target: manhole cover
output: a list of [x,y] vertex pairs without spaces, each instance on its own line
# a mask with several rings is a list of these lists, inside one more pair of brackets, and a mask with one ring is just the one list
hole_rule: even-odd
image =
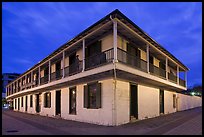
[[19,132],[16,130],[7,130],[9,131],[5,131],[8,132]]

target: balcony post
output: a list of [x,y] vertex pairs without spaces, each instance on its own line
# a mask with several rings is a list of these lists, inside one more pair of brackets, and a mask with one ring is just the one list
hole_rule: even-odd
[[32,82],[31,86],[33,83],[33,71],[31,71],[31,84]]
[[62,66],[62,78],[66,77],[65,76],[65,71],[64,73],[65,68],[64,70],[65,62],[65,51],[63,51]]
[[113,41],[114,55],[114,61],[117,62],[117,22],[115,19],[113,22]]
[[179,66],[177,64],[177,84],[179,84]]
[[28,84],[27,79],[27,75],[25,75],[25,89],[27,89],[27,82]]
[[49,59],[49,67],[48,78],[48,82],[50,82],[50,78],[51,74],[50,72],[51,62]]
[[39,79],[38,85],[40,85],[40,66],[38,70],[39,72],[38,81]]
[[166,67],[165,65],[166,73],[166,78],[168,81],[168,58],[166,56]]
[[149,45],[147,44],[146,50],[146,54],[147,66],[147,73],[150,73],[149,68]]
[[83,44],[82,55],[83,61],[82,59],[83,63],[82,62],[83,65],[82,72],[84,72],[85,68],[85,39],[83,39]]
[[184,80],[185,78],[185,84],[187,88],[187,71],[185,71]]

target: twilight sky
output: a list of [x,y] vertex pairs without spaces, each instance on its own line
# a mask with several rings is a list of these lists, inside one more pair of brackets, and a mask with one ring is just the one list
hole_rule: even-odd
[[148,34],[189,68],[191,70],[187,73],[188,79],[188,87],[197,84],[202,84],[202,2],[148,2],[78,2],[74,3],[70,2],[16,2],[18,3],[10,2],[3,2],[2,7],[2,73],[23,73],[50,54],[60,46],[71,39],[84,30],[114,10],[118,9],[131,20]]

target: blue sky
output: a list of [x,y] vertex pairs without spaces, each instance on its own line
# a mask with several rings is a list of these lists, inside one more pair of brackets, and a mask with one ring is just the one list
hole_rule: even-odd
[[162,2],[164,3],[156,2],[110,2],[78,2],[74,3],[68,2],[20,2],[15,3],[13,2],[3,2],[2,7],[2,73],[8,73],[12,72],[23,73],[54,51],[60,46],[74,37],[82,31],[117,8],[118,9],[131,20],[182,62],[191,70],[187,73],[188,77],[188,86],[192,86],[195,84],[202,84],[202,7],[202,3],[194,2]]

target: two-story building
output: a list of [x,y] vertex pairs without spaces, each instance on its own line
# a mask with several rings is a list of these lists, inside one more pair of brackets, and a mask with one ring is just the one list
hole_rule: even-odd
[[[7,99],[14,104],[14,110],[29,113],[53,117],[60,117],[66,119],[105,125],[118,125],[130,122],[139,119],[143,119],[157,116],[191,108],[201,106],[201,98],[188,96],[180,94],[179,92],[186,89],[187,85],[187,77],[186,73],[189,69],[175,57],[149,36],[140,28],[118,10],[115,10],[94,24],[60,47],[48,56],[18,77],[15,81],[11,82],[7,87]],[[182,79],[180,73],[185,74]]]

